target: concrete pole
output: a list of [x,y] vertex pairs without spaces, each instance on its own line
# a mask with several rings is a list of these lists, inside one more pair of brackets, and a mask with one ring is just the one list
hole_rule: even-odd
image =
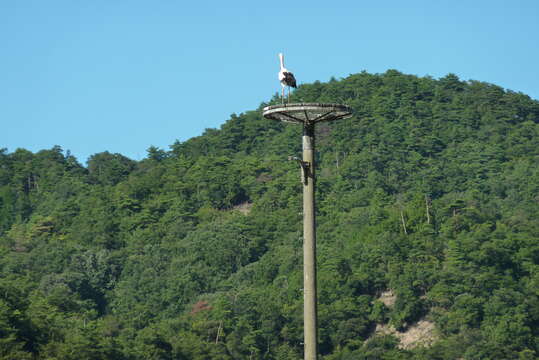
[[317,302],[316,279],[316,237],[315,204],[314,191],[315,187],[314,154],[315,148],[314,123],[304,123],[303,142],[303,162],[304,166],[303,175],[303,203],[304,225],[304,360],[316,360],[317,356]]

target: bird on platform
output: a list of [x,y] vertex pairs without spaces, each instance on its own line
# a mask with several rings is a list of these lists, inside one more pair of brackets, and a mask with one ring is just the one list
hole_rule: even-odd
[[296,81],[296,80],[293,74],[288,70],[284,67],[284,55],[281,53],[279,53],[280,65],[280,70],[278,74],[279,79],[282,87],[282,95],[281,99],[284,104],[284,97],[285,87],[288,87],[288,99],[289,101],[290,93],[290,87],[297,88]]

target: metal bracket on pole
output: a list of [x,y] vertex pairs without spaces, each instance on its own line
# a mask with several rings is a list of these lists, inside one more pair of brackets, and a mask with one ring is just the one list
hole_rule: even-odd
[[310,163],[302,160],[295,156],[289,156],[288,159],[290,161],[297,161],[302,169],[302,183],[306,185],[308,182],[308,178],[310,174]]

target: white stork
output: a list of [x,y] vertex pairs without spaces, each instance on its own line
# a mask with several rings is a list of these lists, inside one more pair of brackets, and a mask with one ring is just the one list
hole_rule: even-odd
[[278,74],[279,79],[282,87],[282,100],[284,103],[284,95],[285,87],[288,87],[288,98],[289,100],[290,92],[290,87],[296,88],[296,80],[293,74],[288,70],[284,67],[284,57],[282,53],[279,53],[280,65],[280,70]]

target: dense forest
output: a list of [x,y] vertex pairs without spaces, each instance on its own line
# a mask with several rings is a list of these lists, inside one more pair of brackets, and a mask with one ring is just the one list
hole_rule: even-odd
[[[84,166],[60,146],[34,153],[23,149],[0,150],[0,359],[128,359],[302,359],[302,198],[299,166],[286,157],[301,154],[301,127],[263,119],[261,108],[280,101],[277,96],[255,110],[233,115],[218,129],[207,129],[201,136],[172,144],[168,150],[151,147],[141,162],[107,152],[92,155]],[[359,73],[340,80],[301,85],[292,96],[291,102],[345,103],[355,109],[353,118],[317,126],[317,190],[319,321],[319,357],[326,360],[381,359],[539,359],[539,102],[525,95],[480,81],[463,81],[453,74],[437,79],[407,75],[391,69],[384,74]]]

